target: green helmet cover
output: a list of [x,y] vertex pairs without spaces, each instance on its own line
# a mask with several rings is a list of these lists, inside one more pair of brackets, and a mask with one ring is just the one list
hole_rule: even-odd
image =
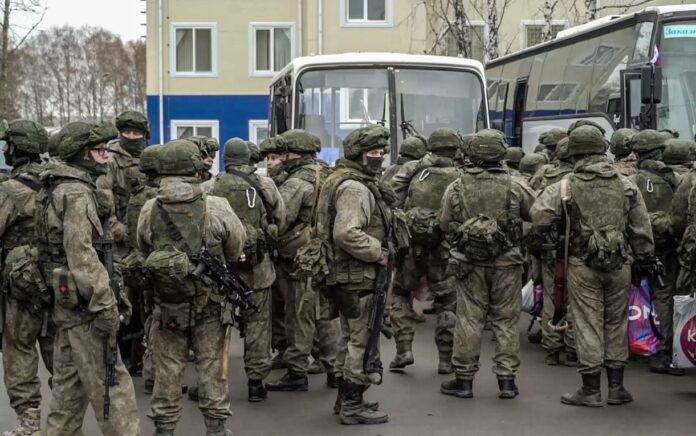
[[149,121],[145,115],[137,111],[125,111],[117,116],[115,120],[115,125],[119,132],[129,129],[135,130],[143,133],[148,140],[150,138],[151,130]]
[[486,129],[477,132],[468,148],[467,155],[474,163],[481,162],[499,162],[505,158],[507,150],[504,136],[500,131],[493,129]]
[[102,123],[98,124],[78,121],[69,123],[63,127],[59,133],[60,138],[58,146],[58,155],[64,160],[68,160],[86,147],[91,147],[102,143],[106,143],[114,139],[118,136],[118,132],[113,124],[107,123]]
[[663,153],[663,163],[670,165],[681,165],[693,161],[693,151],[696,144],[692,141],[675,139],[668,139],[665,144],[665,149]]
[[664,150],[666,141],[671,135],[656,131],[657,130],[647,129],[637,133],[630,139],[630,148],[637,153],[644,153],[659,149]]
[[568,139],[568,156],[578,156],[596,154],[605,154],[609,142],[605,138],[602,130],[593,124],[586,123],[578,126],[571,130]]
[[628,156],[631,152],[630,142],[632,137],[637,133],[637,130],[628,128],[622,128],[617,130],[612,134],[610,142],[610,152],[616,156],[621,157]]
[[249,163],[251,153],[246,141],[239,138],[230,138],[224,145],[224,149],[223,156],[225,167],[232,166],[248,165]]
[[48,139],[48,133],[44,127],[32,120],[20,119],[8,122],[8,127],[5,136],[8,142],[19,150],[31,154],[40,154],[46,150]]
[[411,136],[405,139],[401,144],[399,152],[400,155],[416,160],[421,159],[427,152],[428,148],[427,143],[427,139],[419,135],[415,136]]
[[[569,141],[568,137],[565,137],[557,144],[555,152],[555,159],[561,161],[568,159],[570,157],[569,150]],[[541,156],[545,158],[544,154]]]
[[541,133],[538,140],[540,144],[544,145],[548,149],[555,149],[560,141],[567,136],[567,132],[562,129],[556,128],[551,129],[551,130]]
[[390,135],[388,129],[380,125],[370,125],[370,126],[359,128],[351,132],[343,141],[344,155],[346,159],[353,160],[360,158],[364,152],[370,151],[375,149],[382,148],[387,152],[390,146],[389,137]]
[[251,141],[247,141],[247,145],[249,149],[250,153],[250,157],[249,160],[250,164],[254,165],[262,161],[263,160],[261,156],[260,150],[258,145]]
[[315,153],[321,151],[321,145],[319,137],[311,133],[301,129],[295,129],[284,132],[281,136],[284,140],[286,150],[291,152],[300,153]]
[[457,149],[461,147],[462,141],[460,134],[456,130],[449,128],[437,128],[430,136],[427,143],[428,147],[428,151],[435,151],[445,149]]
[[139,168],[143,173],[158,174],[160,169],[159,152],[164,145],[152,145],[145,148],[142,153],[139,160]]
[[521,160],[525,155],[524,151],[519,147],[509,147],[506,152],[505,156],[505,160],[510,162],[517,163],[521,162]]
[[161,176],[193,176],[205,169],[199,148],[196,144],[186,139],[178,139],[161,146],[157,153],[160,161],[160,167],[159,171]]
[[581,119],[574,122],[568,127],[567,134],[569,136],[573,130],[583,126],[590,126],[594,127],[600,131],[603,136],[607,131],[601,126],[595,122],[587,119]]
[[520,173],[532,175],[535,174],[538,169],[545,164],[546,164],[546,160],[545,156],[537,153],[534,153],[525,155],[520,161],[519,168]]
[[265,157],[269,154],[278,154],[282,153],[286,151],[285,144],[285,140],[280,136],[277,136],[266,139],[259,145],[261,155]]

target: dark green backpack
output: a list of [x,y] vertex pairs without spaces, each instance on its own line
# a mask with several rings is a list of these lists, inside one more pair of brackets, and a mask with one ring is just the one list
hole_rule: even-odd
[[459,170],[455,167],[446,167],[432,166],[420,169],[416,172],[410,183],[404,206],[404,210],[409,222],[409,229],[414,242],[422,245],[431,246],[439,242],[437,219],[441,208],[441,201],[448,186],[460,176]]

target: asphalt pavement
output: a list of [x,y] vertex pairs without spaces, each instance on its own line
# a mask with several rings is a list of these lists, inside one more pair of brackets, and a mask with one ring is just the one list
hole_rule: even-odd
[[[414,346],[415,364],[402,373],[386,372],[384,384],[367,390],[366,398],[380,401],[380,409],[390,413],[390,423],[374,426],[342,426],[332,412],[336,391],[325,387],[325,375],[311,375],[309,392],[297,393],[269,393],[269,399],[262,403],[248,403],[242,357],[241,341],[235,336],[231,349],[230,372],[232,416],[228,424],[236,436],[271,435],[359,435],[363,436],[450,435],[484,436],[495,435],[561,435],[696,436],[696,370],[690,369],[684,377],[650,374],[645,364],[631,363],[627,369],[626,386],[634,394],[635,402],[624,406],[607,406],[596,409],[566,406],[558,402],[562,393],[574,391],[579,386],[580,378],[575,369],[562,366],[550,367],[544,364],[545,353],[540,347],[527,342],[525,333],[528,317],[524,314],[520,324],[522,363],[517,381],[521,395],[513,400],[497,399],[497,382],[491,371],[494,346],[490,332],[486,332],[482,349],[482,368],[474,383],[474,399],[460,399],[439,394],[440,383],[450,377],[437,374],[437,353],[433,339],[435,318],[428,315],[426,323],[418,325]],[[176,434],[190,436],[205,435],[203,420],[196,404],[185,397],[183,410]],[[146,414],[149,409],[149,396],[143,395],[143,378],[134,378],[142,433],[150,436],[155,430]],[[11,429],[16,421],[4,389],[0,391],[0,431]],[[100,434],[90,407],[84,426],[84,434],[88,436]],[[383,341],[383,358],[386,367],[394,355],[394,343]],[[50,392],[45,385],[42,406],[45,416],[50,400]],[[190,367],[186,377],[187,384],[196,383]],[[283,371],[274,371],[269,379],[280,377]],[[603,394],[606,398],[606,377],[602,377]],[[46,382],[46,371],[42,369],[42,382]]]

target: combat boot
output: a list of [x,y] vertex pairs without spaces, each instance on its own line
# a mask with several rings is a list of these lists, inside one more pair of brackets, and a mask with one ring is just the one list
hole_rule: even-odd
[[448,375],[453,373],[453,368],[451,362],[445,361],[440,361],[438,365],[438,374],[444,375]]
[[435,307],[433,306],[422,309],[422,313],[425,315],[433,315],[437,313]]
[[498,397],[501,399],[513,399],[519,395],[519,391],[517,386],[516,386],[514,378],[498,378],[499,392],[500,390]]
[[11,431],[5,432],[3,436],[40,436],[40,425],[41,417],[40,408],[27,408],[19,417],[19,423],[17,427]]
[[545,359],[545,364],[551,366],[556,366],[560,364],[560,352],[558,351],[549,351]]
[[665,374],[672,375],[681,376],[685,375],[685,370],[681,368],[677,368],[672,366],[670,359],[668,355],[661,351],[656,354],[650,357],[649,366],[650,372],[661,374]]
[[573,394],[565,394],[561,397],[561,401],[563,404],[580,406],[595,407],[602,407],[600,385],[601,373],[595,374],[582,374],[582,379],[583,385],[578,391]]
[[342,404],[340,412],[340,419],[341,423],[346,425],[367,424],[380,424],[388,422],[389,418],[388,414],[377,410],[373,410],[367,407],[363,400],[363,393],[366,387],[353,383],[343,381],[342,386],[343,395]]
[[326,375],[326,386],[332,389],[337,389],[338,387],[338,383],[336,375],[334,372],[328,372]]
[[[343,398],[343,392],[344,388],[342,388],[343,382],[343,377],[336,377],[337,383],[338,391],[333,410],[335,415],[339,414],[341,409]],[[379,409],[379,402],[375,401],[365,401],[363,397],[363,404],[367,409],[375,411]],[[367,389],[367,386],[364,387]]]
[[473,397],[473,380],[467,379],[463,379],[455,378],[455,379],[441,383],[441,393],[458,397],[467,399]]
[[259,402],[263,401],[267,399],[267,392],[261,380],[248,380],[248,402]]
[[153,393],[154,385],[154,379],[146,379],[144,385],[144,392],[146,395],[150,395]]
[[155,432],[154,432],[153,436],[174,436],[174,430],[156,428]]
[[275,357],[271,360],[271,368],[272,370],[283,369],[287,368],[287,364],[283,357],[283,353],[282,352],[278,352]]
[[230,430],[226,429],[226,420],[222,419],[213,419],[205,418],[206,432],[206,436],[233,436],[233,434]]
[[632,402],[633,400],[631,393],[626,390],[623,384],[624,372],[624,368],[611,368],[607,367],[608,384],[609,388],[608,395],[607,404],[612,405],[620,405]]
[[564,365],[568,367],[577,367],[578,365],[578,358],[576,352],[572,350],[568,350],[570,351],[566,351]]
[[318,360],[314,360],[309,366],[307,372],[312,375],[325,373],[324,372],[326,371],[323,364]]
[[414,357],[412,351],[412,346],[411,342],[407,341],[398,341],[397,344],[397,353],[392,361],[389,366],[391,370],[402,369],[410,365],[414,364]]
[[187,393],[189,400],[197,402],[199,401],[199,391],[198,386],[192,386],[192,387],[188,389]]
[[266,383],[266,389],[269,391],[289,392],[294,391],[308,391],[308,379],[306,375],[295,374],[289,371],[285,375],[278,380]]

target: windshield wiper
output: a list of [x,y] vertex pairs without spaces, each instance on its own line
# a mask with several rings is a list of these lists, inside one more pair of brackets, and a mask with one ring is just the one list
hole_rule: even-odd
[[404,140],[411,136],[420,136],[418,132],[413,125],[412,121],[408,121],[405,119],[404,100],[403,94],[400,94],[401,99],[400,103],[401,119],[400,127],[402,132],[402,139]]

